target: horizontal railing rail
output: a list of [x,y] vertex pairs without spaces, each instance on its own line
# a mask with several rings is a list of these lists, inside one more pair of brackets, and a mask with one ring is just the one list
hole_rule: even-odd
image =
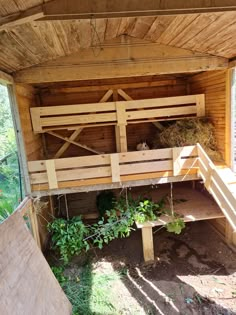
[[173,97],[138,100],[122,101],[101,103],[64,105],[54,106],[34,107],[30,109],[34,132],[40,133],[60,129],[77,129],[80,127],[91,127],[105,125],[124,125],[149,121],[147,122],[162,120],[175,120],[179,118],[190,117],[200,117],[205,115],[205,98],[203,93],[198,95],[190,95]]
[[197,147],[199,159],[199,174],[202,178],[204,182],[206,188],[214,198],[217,203],[221,209],[234,231],[236,231],[236,199],[232,192],[231,193],[230,187],[225,178],[224,179],[219,171],[215,166],[199,143]]
[[76,182],[79,185],[95,185],[101,183],[104,178],[106,183],[122,183],[130,180],[160,177],[167,176],[176,176],[193,172],[196,174],[198,170],[197,146],[188,146],[186,147],[171,148],[163,149],[109,154],[92,156],[80,157],[46,160],[32,161],[28,163],[30,178],[33,190],[57,189],[60,188],[71,187],[72,182]]

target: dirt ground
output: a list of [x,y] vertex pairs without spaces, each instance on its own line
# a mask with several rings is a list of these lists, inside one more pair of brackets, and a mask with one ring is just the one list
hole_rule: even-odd
[[114,241],[101,250],[97,250],[93,260],[93,271],[108,274],[113,270],[121,272],[124,276],[117,280],[110,289],[114,297],[113,304],[119,312],[102,315],[119,314],[125,315],[162,314],[166,315],[179,314],[183,315],[198,314],[205,314],[227,315],[236,314],[236,255],[205,222],[189,223],[181,235],[168,234],[164,229],[154,234],[155,252],[155,262],[147,265],[143,261],[140,231],[133,232],[129,238]]

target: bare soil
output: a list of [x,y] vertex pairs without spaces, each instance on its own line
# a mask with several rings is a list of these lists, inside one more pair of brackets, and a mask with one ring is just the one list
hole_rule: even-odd
[[220,315],[229,315],[236,314],[236,255],[219,237],[209,226],[206,222],[189,223],[181,235],[170,234],[163,229],[154,234],[155,254],[155,259],[153,263],[145,264],[143,261],[141,235],[140,231],[133,232],[128,239],[115,240],[101,250],[97,250],[93,259],[93,272],[109,273],[113,271],[119,271],[123,276],[115,282],[111,289],[114,298],[113,303],[117,312],[103,315],[121,314],[125,315],[162,314],[166,315],[179,314],[183,315],[198,314],[207,315],[211,314]]

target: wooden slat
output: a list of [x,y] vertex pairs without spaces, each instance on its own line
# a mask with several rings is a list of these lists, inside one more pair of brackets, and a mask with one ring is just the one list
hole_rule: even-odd
[[196,98],[197,114],[198,117],[203,117],[205,114],[205,95],[203,94],[199,95],[197,95]]
[[55,164],[54,160],[46,160],[45,163],[47,174],[47,175],[49,186],[50,189],[54,189],[58,188],[57,174],[56,173],[55,168]]
[[196,106],[184,106],[186,107],[182,107],[174,108],[176,107],[163,109],[153,110],[149,110],[131,111],[127,112],[127,120],[132,120],[146,118],[150,118],[157,117],[155,118],[162,117],[174,116],[189,115],[196,114]]
[[[83,167],[100,166],[109,165],[110,163],[110,155],[97,155],[95,156],[76,157],[68,158],[63,158],[54,160],[55,162],[55,166],[56,170],[62,169],[66,169]],[[30,173],[44,171],[46,170],[45,161],[46,160],[40,160],[38,161],[32,161],[28,162],[28,169]]]
[[48,134],[49,134],[65,141],[71,144],[75,145],[88,151],[92,152],[96,154],[101,154],[101,152],[100,152],[78,142],[76,142],[72,140],[69,139],[71,138],[67,138],[60,135],[52,131],[49,131]]
[[120,180],[120,175],[119,158],[119,154],[112,154],[110,155],[111,163],[111,168],[112,178],[112,182],[120,182],[121,178]]
[[179,175],[180,172],[182,167],[181,162],[181,155],[180,157],[181,152],[181,148],[174,148],[172,149],[173,161],[173,175],[175,176]]
[[[54,156],[54,159],[60,158],[66,150],[67,150],[71,143],[69,142],[65,142],[61,147],[56,153]],[[81,132],[82,130],[82,128],[79,129],[74,131],[68,139],[68,140],[72,141],[76,140],[76,139]]]
[[139,109],[162,107],[177,105],[181,105],[192,104],[196,103],[196,100],[198,95],[185,95],[187,96],[167,97],[159,98],[143,100],[138,100],[133,101],[125,102],[127,111],[128,110],[141,108]]
[[[197,169],[188,169],[186,170],[182,170],[180,176],[173,176],[173,171],[166,171],[150,173],[139,174],[129,175],[125,175],[121,176],[122,187],[123,186],[125,187],[150,185],[159,184],[164,184],[172,182],[178,182],[194,180],[200,180]],[[60,182],[59,185],[59,190],[51,191],[52,194],[65,193],[77,192],[86,191],[96,191],[101,189],[120,188],[121,184],[119,183],[116,185],[114,182],[112,185],[112,180],[111,176],[106,178],[101,178],[70,181]],[[48,184],[36,184],[31,186],[34,192],[39,192],[40,196],[44,195],[48,195]]]
[[119,126],[122,125],[127,125],[126,116],[126,104],[122,102],[116,102],[117,119],[117,123]]
[[119,135],[120,147],[120,151],[123,152],[127,152],[128,150],[127,143],[127,139],[126,126],[124,125],[119,125],[118,128]]
[[154,260],[154,251],[153,242],[152,227],[144,227],[146,228],[142,228],[142,240],[143,252],[144,260],[146,261],[150,261]]
[[[136,119],[147,119],[151,120],[163,119],[163,117],[176,119],[176,116],[197,115],[195,114],[202,115],[204,112],[204,96],[200,95],[193,95],[189,96],[162,98],[133,101],[125,101],[94,104],[55,106],[41,107],[31,108],[31,114],[33,125],[35,132],[44,132],[55,129],[66,129],[70,126],[74,129],[80,125],[82,127],[87,126],[91,127],[100,124],[106,125],[110,124],[127,125],[127,120],[131,123],[137,123]],[[67,139],[66,141],[73,143],[74,140]],[[107,94],[110,95],[111,91]]]
[[[41,116],[55,116],[55,112],[58,115],[79,114],[83,114],[93,112],[109,112],[114,111],[116,110],[116,106],[114,102],[99,102],[99,105],[98,103],[88,104],[78,104],[62,106],[47,106],[39,107],[40,109],[38,114]],[[35,108],[31,108],[31,112],[32,110],[33,112],[38,109],[37,106],[35,110]]]
[[55,116],[55,117],[42,118],[41,121],[41,126],[44,127],[51,126],[64,125],[66,126],[72,124],[70,125],[88,124],[95,123],[112,122],[116,123],[116,113],[100,113],[102,114],[83,115],[65,116],[59,117]]

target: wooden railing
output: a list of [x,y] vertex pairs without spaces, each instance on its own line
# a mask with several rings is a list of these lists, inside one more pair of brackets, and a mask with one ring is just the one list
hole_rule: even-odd
[[160,149],[156,150],[140,151],[80,157],[46,160],[32,161],[28,163],[28,166],[32,188],[33,191],[57,190],[61,188],[71,188],[75,187],[117,183],[121,186],[124,183],[130,181],[138,181],[147,179],[167,177],[185,176],[182,180],[187,180],[187,174],[195,174],[197,180],[198,163],[197,150],[197,146],[188,146],[187,147]]
[[205,115],[205,98],[203,93],[199,95],[192,95],[172,97],[141,100],[124,101],[87,104],[79,104],[59,106],[48,106],[31,108],[31,115],[33,128],[34,132],[40,133],[60,129],[67,129],[72,130],[81,127],[91,127],[103,125],[117,125],[121,126],[136,123],[166,120],[175,120],[182,117],[200,117]]
[[[229,175],[228,178],[222,176],[222,171],[228,170],[228,174],[232,173],[232,177],[234,177],[233,173],[230,169],[226,168],[223,170],[217,169],[204,150],[199,143],[197,147],[199,159],[199,174],[203,180],[205,186],[210,193],[212,195],[224,214],[229,223],[233,229],[233,231],[236,231],[236,197],[232,192],[233,182],[231,182],[231,185],[229,184],[230,180]],[[236,177],[235,179],[235,186],[236,184]]]

